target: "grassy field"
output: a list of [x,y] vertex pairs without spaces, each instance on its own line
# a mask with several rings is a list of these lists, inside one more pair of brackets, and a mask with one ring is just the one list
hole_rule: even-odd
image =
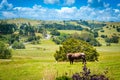
[[81,34],[81,31],[73,30],[57,30],[61,33],[70,34],[76,33]]
[[[82,63],[78,62],[76,62],[72,65],[69,64],[69,62],[56,62],[53,56],[55,52],[55,51],[59,49],[59,46],[54,43],[50,40],[43,40],[42,39],[41,44],[34,45],[30,44],[26,44],[26,49],[22,50],[13,50],[13,58],[9,60],[0,60],[0,80],[54,80],[56,76],[60,76],[66,73],[67,71],[68,75],[72,75],[72,73],[79,72],[82,70]],[[107,76],[110,77],[110,80],[119,80],[120,78],[120,44],[116,44],[118,45],[113,45],[108,47],[104,46],[100,47],[96,47],[97,51],[100,53],[99,62],[87,62],[87,65],[90,69],[92,73],[102,73],[107,69],[108,69],[108,73]]]

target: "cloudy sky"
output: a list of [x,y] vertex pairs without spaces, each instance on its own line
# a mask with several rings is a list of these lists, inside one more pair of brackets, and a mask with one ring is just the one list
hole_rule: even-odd
[[76,20],[82,19],[85,20],[91,20],[108,21],[120,21],[120,0],[0,0],[0,19],[17,18],[28,18],[32,19],[47,20],[71,20],[69,19]]

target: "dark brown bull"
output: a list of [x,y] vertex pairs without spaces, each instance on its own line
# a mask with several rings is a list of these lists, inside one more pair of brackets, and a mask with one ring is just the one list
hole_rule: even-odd
[[70,64],[73,64],[74,60],[77,59],[82,59],[84,65],[85,62],[86,64],[85,54],[83,53],[68,53],[67,56],[68,60],[69,58]]

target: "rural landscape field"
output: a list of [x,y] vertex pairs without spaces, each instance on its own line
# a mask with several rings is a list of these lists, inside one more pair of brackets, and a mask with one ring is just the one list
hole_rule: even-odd
[[120,0],[63,0],[0,0],[0,80],[120,80]]
[[[2,34],[1,32],[0,40],[8,45],[7,42],[9,42],[9,40],[8,38],[12,35],[14,35],[11,39],[13,39],[15,38],[14,42],[9,45],[11,46],[7,46],[11,49],[12,53],[12,57],[9,59],[0,59],[0,80],[55,80],[56,77],[64,75],[67,73],[69,77],[70,76],[74,73],[82,71],[83,64],[81,63],[83,62],[74,62],[74,64],[72,65],[70,65],[69,61],[56,61],[54,55],[56,52],[56,50],[59,50],[59,47],[62,46],[62,43],[56,44],[53,40],[53,39],[52,35],[58,37],[55,35],[51,34],[51,30],[47,29],[47,30],[46,34],[52,37],[46,38],[49,36],[44,36],[44,33],[42,33],[36,32],[35,34],[36,36],[40,36],[40,39],[36,41],[35,39],[26,42],[27,38],[27,36],[21,35],[19,34],[18,30],[11,34]],[[109,45],[104,39],[106,39],[100,35],[108,35],[108,36],[112,35],[116,35],[119,37],[120,37],[120,33],[116,31],[116,26],[119,26],[118,28],[120,29],[120,23],[116,23],[112,22],[110,23],[106,23],[106,26],[102,26],[102,28],[98,29],[98,37],[95,38],[100,42],[101,45],[99,46],[94,46],[99,54],[98,61],[87,61],[87,66],[91,71],[92,74],[104,74],[104,70],[105,72],[107,69],[108,73],[105,75],[111,80],[119,80],[120,78],[120,40],[118,37],[118,42],[116,43],[111,43],[110,41]],[[87,26],[82,29],[84,30],[58,30],[59,33],[60,31],[60,35],[70,35],[78,36],[83,33],[89,33],[85,31],[89,29]],[[7,24],[11,24],[14,23],[19,25],[25,22],[27,24],[35,25],[39,24],[39,21],[24,19],[13,19],[9,20],[6,20]],[[17,40],[14,36],[15,36],[19,35],[19,42],[23,42],[26,48],[22,49],[11,47],[18,39]],[[76,25],[77,23],[74,21],[67,21],[67,23],[71,24],[71,23]],[[64,24],[61,22],[52,21],[49,23],[50,22],[46,22],[49,24],[52,22],[59,24],[58,23]],[[88,34],[83,34],[85,38],[85,36],[89,38],[90,37],[86,35]],[[18,24],[17,23],[23,21],[25,21],[24,22]],[[114,25],[115,27],[115,28],[113,27]],[[104,33],[103,31],[104,29]]]

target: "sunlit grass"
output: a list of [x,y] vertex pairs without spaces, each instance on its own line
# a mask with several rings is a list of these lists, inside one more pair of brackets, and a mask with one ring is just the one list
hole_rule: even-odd
[[57,30],[61,33],[70,34],[76,33],[81,34],[81,31],[71,30]]
[[[69,64],[69,62],[56,62],[53,56],[55,52],[59,47],[59,46],[54,43],[50,40],[43,40],[42,39],[41,44],[34,45],[30,44],[26,44],[26,49],[18,50],[13,50],[13,55],[12,59],[8,60],[0,60],[0,80],[44,80],[42,79],[49,80],[54,80],[56,76],[60,76],[66,73],[68,73],[68,75],[71,75],[76,72],[81,72],[82,70],[82,66],[83,66],[81,62],[76,62],[72,65]],[[108,72],[107,76],[110,77],[110,80],[119,80],[120,78],[120,49],[119,51],[120,45],[114,45],[112,46],[108,46],[96,47],[97,50],[100,54],[99,61],[97,62],[87,62],[87,67],[91,69],[92,74],[97,73],[103,73],[104,75],[104,72],[107,68]]]

